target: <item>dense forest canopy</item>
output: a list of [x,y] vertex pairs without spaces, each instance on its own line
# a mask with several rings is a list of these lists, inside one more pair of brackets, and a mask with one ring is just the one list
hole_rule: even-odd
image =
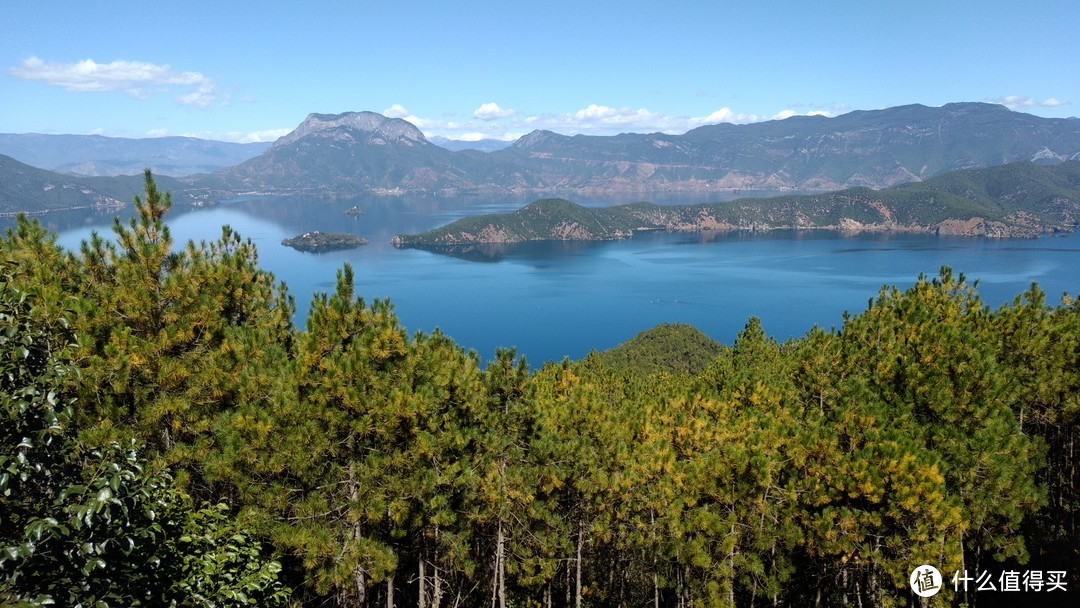
[[948,269],[903,291],[888,287],[835,332],[815,331],[779,344],[752,318],[731,346],[714,347],[694,332],[668,331],[650,341],[701,364],[682,370],[641,349],[532,368],[512,351],[499,351],[486,365],[442,334],[406,333],[388,301],[366,302],[355,294],[351,267],[341,268],[335,291],[314,297],[305,328],[293,327],[293,303],[284,285],[259,268],[255,248],[226,227],[218,241],[175,247],[164,220],[171,203],[148,175],[135,220],[114,224],[115,242],[94,236],[77,252],[63,251],[40,225],[24,219],[0,241],[0,601],[11,605],[510,606],[911,606],[908,574],[919,564],[933,564],[943,572],[1066,571],[1068,590],[1009,594],[944,589],[935,602],[974,605],[1070,605],[1078,571],[1076,440],[1080,402],[1080,314],[1070,298],[1051,305],[1036,286],[995,311],[980,302],[975,286]]

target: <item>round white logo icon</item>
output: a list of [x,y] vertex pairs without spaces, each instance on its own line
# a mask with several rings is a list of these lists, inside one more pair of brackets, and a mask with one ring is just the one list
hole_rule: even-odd
[[926,564],[916,567],[912,572],[909,579],[911,588],[916,595],[920,597],[927,598],[934,596],[942,589],[942,574],[934,567]]

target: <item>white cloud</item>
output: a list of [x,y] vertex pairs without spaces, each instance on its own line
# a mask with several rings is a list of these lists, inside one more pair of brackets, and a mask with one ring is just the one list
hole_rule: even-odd
[[990,101],[1007,107],[1014,110],[1031,108],[1038,104],[1030,97],[1012,96],[1004,96]]
[[458,128],[457,123],[422,118],[414,115],[405,107],[400,104],[393,104],[391,107],[384,109],[381,113],[384,117],[402,119],[411,123],[419,129],[425,129],[433,127],[447,129],[454,129]]
[[655,113],[643,108],[617,108],[596,104],[591,104],[586,107],[570,113],[529,116],[518,122],[513,126],[544,129],[565,133],[614,134],[621,132],[653,132],[658,131],[673,132],[680,128],[679,121],[662,114]]
[[293,129],[285,128],[279,129],[271,129],[248,132],[228,132],[215,139],[239,143],[272,142],[289,133]]
[[469,132],[460,134],[455,138],[460,141],[474,142],[489,138],[490,136],[487,134],[479,132]]
[[144,135],[149,138],[154,138],[167,137],[169,134],[167,129],[156,129],[148,130]]
[[530,116],[516,124],[521,127],[542,128],[567,133],[586,133],[608,135],[623,132],[661,132],[671,134],[679,134],[701,126],[724,123],[743,124],[768,120],[778,120],[798,115],[834,115],[829,111],[817,110],[802,113],[787,109],[770,116],[739,113],[728,107],[722,107],[704,116],[697,117],[673,116],[648,110],[644,108],[615,108],[594,103],[586,107],[569,114]]
[[216,97],[212,83],[200,85],[196,91],[188,94],[179,96],[176,100],[182,105],[187,105],[201,108],[205,108],[212,104]]
[[399,104],[394,104],[382,112],[383,115],[389,118],[404,118],[410,114],[407,108]]
[[427,119],[410,114],[404,107],[397,105],[384,111],[384,115],[404,118],[419,128],[429,137],[437,135],[464,141],[487,139],[513,140],[534,129],[544,129],[566,134],[614,135],[620,133],[654,133],[680,134],[701,126],[723,123],[743,124],[768,120],[777,120],[799,115],[813,115],[834,116],[838,112],[818,109],[800,111],[785,109],[772,115],[741,114],[725,106],[700,117],[675,116],[652,111],[646,108],[616,107],[593,103],[574,111],[558,114],[544,114],[520,116],[512,110],[501,108],[493,102],[482,104],[473,114],[474,121],[451,121],[443,119]]
[[594,104],[591,104],[587,107],[576,111],[573,115],[576,120],[606,120],[618,115],[618,111],[611,107]]
[[595,104],[590,105],[573,113],[573,119],[583,125],[599,124],[604,125],[630,125],[646,127],[650,125],[659,127],[665,124],[669,119],[665,116],[655,113],[643,108],[636,109],[630,108],[616,108]]
[[696,118],[690,118],[689,123],[695,126],[709,125],[723,123],[731,123],[745,121],[740,119],[741,115],[737,115],[728,107],[723,107],[713,112],[706,117]]
[[1069,101],[1060,100],[1056,98],[1049,98],[1041,102],[1030,97],[1010,95],[997,98],[988,101],[1005,106],[1013,110],[1024,110],[1038,107],[1041,108],[1052,108],[1070,105]]
[[473,112],[473,117],[482,120],[488,121],[493,120],[504,119],[512,117],[516,112],[512,109],[504,109],[499,107],[497,103],[490,102],[483,104]]
[[206,108],[216,99],[215,87],[212,79],[200,73],[187,71],[183,72],[174,71],[169,65],[158,65],[142,62],[120,60],[105,64],[100,64],[90,59],[68,64],[44,61],[33,56],[22,62],[20,66],[9,70],[10,74],[18,79],[39,81],[72,92],[99,92],[122,91],[138,99],[144,99],[159,91],[177,87],[194,87],[194,91],[179,96],[177,100],[180,104]]
[[[269,129],[245,132],[241,131],[214,132],[212,131],[190,132],[183,133],[182,136],[209,140],[240,143],[272,142],[280,137],[285,135],[293,130],[285,127],[281,129]],[[148,132],[146,136],[151,136]]]
[[244,133],[238,137],[228,140],[240,143],[268,142],[272,142],[292,131],[293,130],[285,127],[280,129],[270,129]]

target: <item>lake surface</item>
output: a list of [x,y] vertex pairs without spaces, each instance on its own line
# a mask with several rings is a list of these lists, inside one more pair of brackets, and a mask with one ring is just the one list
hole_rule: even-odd
[[[417,249],[394,249],[389,240],[396,234],[423,231],[471,214],[511,211],[529,202],[524,200],[374,198],[340,202],[295,198],[236,200],[207,209],[175,209],[169,223],[176,242],[215,240],[226,223],[257,245],[260,264],[287,283],[297,302],[297,324],[302,326],[312,293],[333,290],[336,273],[346,261],[354,267],[358,292],[369,302],[374,298],[391,298],[402,324],[411,331],[431,331],[436,327],[489,361],[498,347],[515,347],[534,365],[568,356],[573,359],[616,345],[659,323],[691,323],[718,341],[730,344],[750,316],[760,317],[766,332],[780,340],[803,335],[815,325],[827,328],[840,325],[844,311],[861,312],[883,285],[910,286],[921,273],[933,276],[945,264],[979,282],[979,294],[993,307],[1011,300],[1036,280],[1055,303],[1063,292],[1080,292],[1080,238],[1074,235],[1026,240],[973,239],[916,235],[866,235],[846,237],[819,231],[709,236],[651,233],[627,241],[588,243],[536,243],[489,249],[480,254],[452,255]],[[280,244],[280,240],[311,230],[350,232],[367,238],[372,244],[355,250],[318,254],[297,252]],[[58,233],[61,246],[74,248],[94,230],[110,235],[111,216],[72,212],[47,215],[38,219]],[[353,218],[343,212],[356,204],[365,212]],[[697,203],[705,200],[671,198],[663,202]]]

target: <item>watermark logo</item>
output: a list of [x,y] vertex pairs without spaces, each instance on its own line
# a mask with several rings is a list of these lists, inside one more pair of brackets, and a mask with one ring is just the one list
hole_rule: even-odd
[[915,568],[910,575],[909,582],[912,590],[917,596],[925,598],[933,597],[941,590],[943,581],[942,576],[939,570],[932,566],[923,564]]
[[974,591],[1017,592],[1044,592],[1067,591],[1067,571],[1055,571],[1027,570],[1022,572],[1013,570],[1004,570],[996,577],[990,572],[985,570],[970,574],[968,570],[956,570],[952,578],[952,582],[954,591],[968,591],[974,587]]

